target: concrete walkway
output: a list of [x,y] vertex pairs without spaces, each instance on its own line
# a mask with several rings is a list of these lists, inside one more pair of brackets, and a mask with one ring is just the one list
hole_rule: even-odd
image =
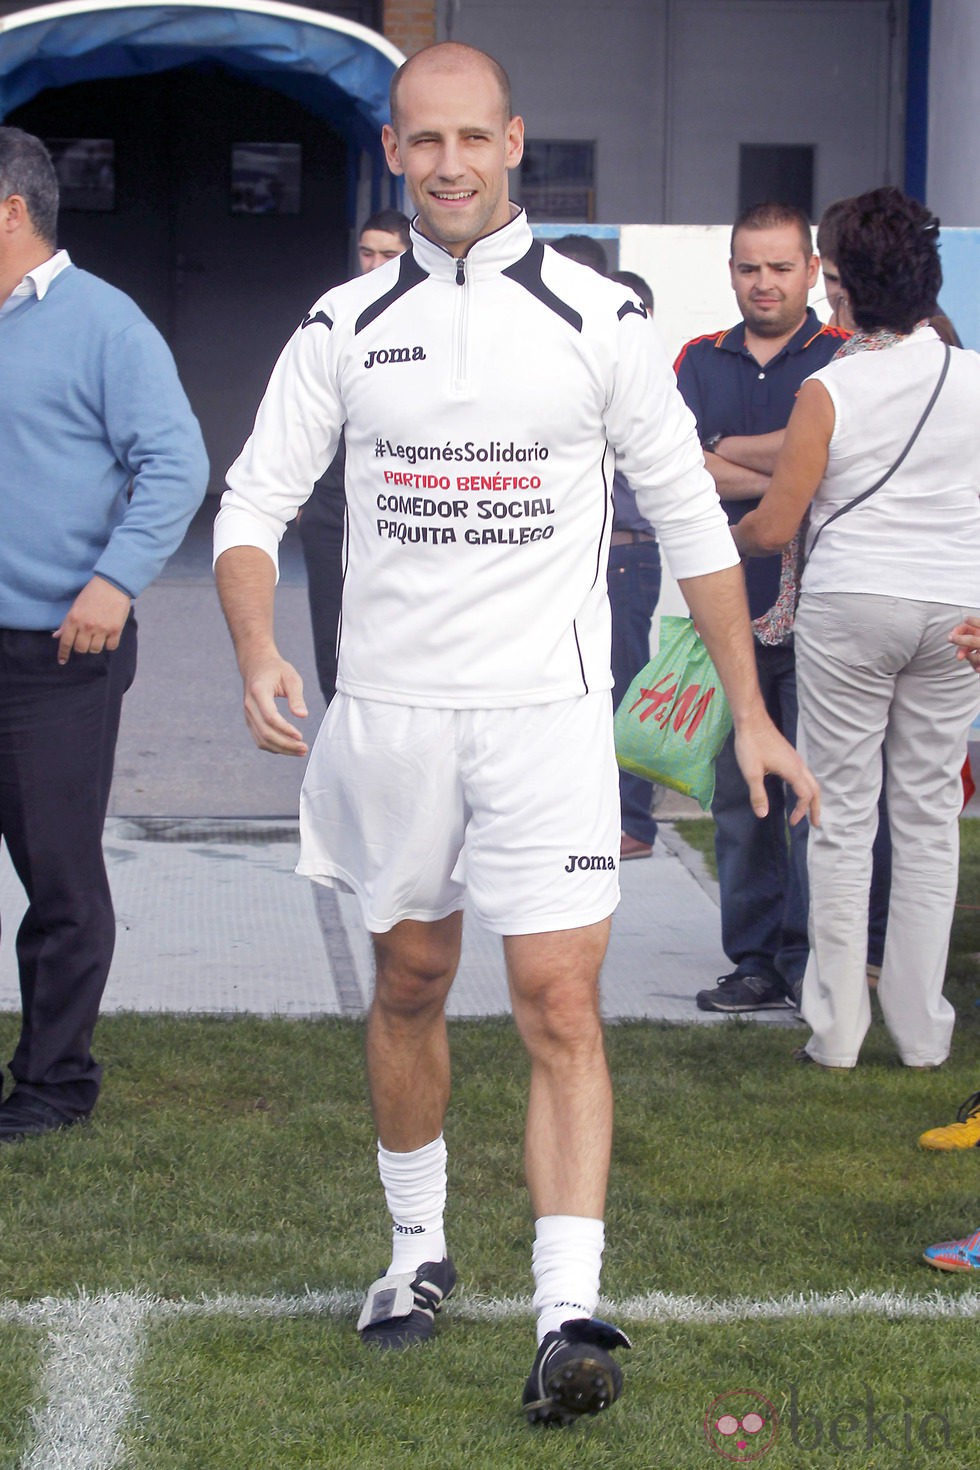
[[[118,941],[104,1006],[107,1012],[122,1010],[305,1016],[362,1014],[371,986],[370,945],[355,900],[296,877],[298,797],[304,762],[265,755],[254,747],[242,721],[240,681],[212,583],[209,560],[210,506],[160,580],[139,600],[140,670],[125,705],[105,847],[117,909]],[[662,811],[666,817],[653,859],[628,862],[620,872],[623,898],[616,917],[602,986],[606,1016],[724,1024],[725,1018],[697,1011],[693,995],[729,968],[721,948],[716,886],[673,829],[670,818],[699,814],[695,804],[669,794]],[[462,966],[449,1005],[453,1016],[503,1015],[509,1008],[499,940],[467,916]],[[313,731],[324,712],[315,681],[302,558],[295,537],[286,536],[277,600],[277,639],[304,676]],[[20,1009],[12,942],[25,902],[4,848],[0,852],[0,1010]],[[758,1013],[763,1024],[793,1026],[789,1010]]]

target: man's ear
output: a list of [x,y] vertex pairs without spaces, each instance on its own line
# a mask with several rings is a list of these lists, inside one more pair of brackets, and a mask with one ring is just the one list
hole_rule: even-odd
[[524,122],[520,116],[516,116],[508,123],[505,135],[506,152],[505,157],[505,165],[507,169],[514,169],[519,165],[523,156],[524,146]]
[[405,172],[400,159],[397,135],[391,125],[385,124],[382,130],[382,143],[388,167],[391,173],[400,176]]
[[0,226],[6,234],[11,234],[18,230],[25,228],[32,229],[32,224],[24,197],[17,194],[12,194],[0,201]]

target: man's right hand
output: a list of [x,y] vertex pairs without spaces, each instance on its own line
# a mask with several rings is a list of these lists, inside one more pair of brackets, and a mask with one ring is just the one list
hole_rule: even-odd
[[303,696],[303,681],[297,670],[275,652],[242,668],[245,719],[254,740],[260,749],[277,754],[304,756],[309,752],[301,732],[280,713],[276,700],[284,697],[291,715],[301,719],[307,717],[308,712]]
[[246,545],[228,548],[219,555],[214,569],[221,602],[233,639],[244,688],[244,711],[247,725],[258,747],[271,753],[305,756],[309,750],[300,731],[282,716],[275,701],[284,698],[292,715],[301,719],[308,715],[301,676],[278,652],[273,635],[273,609],[276,568],[269,555],[261,549]]

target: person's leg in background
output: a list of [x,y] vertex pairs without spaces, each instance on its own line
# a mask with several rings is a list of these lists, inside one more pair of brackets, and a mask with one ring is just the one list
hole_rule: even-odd
[[[767,816],[759,820],[750,805],[747,786],[735,758],[734,735],[730,735],[717,759],[713,812],[722,922],[722,947],[735,969],[711,989],[697,992],[699,1009],[740,1012],[783,1007],[793,999],[779,966],[799,943],[799,873],[793,908],[788,912],[790,851],[799,865],[799,853],[806,840],[806,823],[800,823],[787,838],[786,801],[780,782],[767,780],[770,808]],[[788,702],[795,712],[795,685],[791,701],[788,687],[793,669],[792,648],[755,645],[760,688],[769,713],[780,728],[785,719]]]
[[301,516],[300,531],[307,572],[307,584],[317,677],[325,701],[328,705],[336,692],[338,628],[340,621],[342,600],[344,529],[320,518],[311,511]]
[[[805,821],[790,827],[788,819],[794,804],[792,793],[784,785],[769,783],[775,786],[775,800],[781,813],[787,856],[780,942],[774,965],[781,978],[787,995],[798,1005],[808,954],[809,884],[807,866],[809,824]],[[771,648],[766,656],[769,667],[768,683],[770,692],[767,701],[777,727],[792,744],[796,745],[798,732],[798,700],[795,650],[792,643]]]
[[878,804],[878,825],[872,850],[872,872],[870,893],[867,964],[868,982],[873,989],[877,986],[883,960],[891,882],[892,848],[888,816],[886,782],[887,778],[887,761],[883,752],[883,776],[881,793]]
[[91,1054],[91,1042],[115,944],[115,919],[101,846],[123,697],[135,674],[137,643],[136,620],[130,617],[116,651],[72,656],[65,666],[56,664],[56,646],[48,633],[3,632],[0,660],[0,830],[30,902],[16,938],[22,1001],[22,1030],[9,1068],[16,1088],[0,1109],[0,1135],[43,1131],[86,1116],[96,1104],[102,1073]]
[[[614,543],[611,547],[607,575],[612,621],[611,661],[614,682],[613,705],[617,709],[636,674],[649,661],[651,621],[660,595],[661,569],[659,547],[653,539],[624,540],[638,533],[614,533]],[[622,860],[649,856],[656,838],[657,824],[652,812],[655,790],[651,782],[622,770],[619,774],[622,835],[620,856]]]

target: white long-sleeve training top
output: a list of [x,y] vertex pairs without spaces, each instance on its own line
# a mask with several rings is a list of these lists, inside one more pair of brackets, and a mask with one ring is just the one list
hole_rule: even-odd
[[230,470],[215,529],[215,557],[236,544],[262,547],[275,562],[282,532],[334,455],[341,429],[346,433],[348,519],[337,688],[350,695],[394,703],[454,708],[509,707],[560,700],[612,685],[606,563],[612,520],[612,470],[623,469],[677,579],[736,565],[738,558],[687,409],[655,333],[628,291],[536,242],[521,211],[507,226],[477,241],[460,261],[413,229],[413,249],[388,265],[328,292],[316,302],[278,359],[246,446]]

